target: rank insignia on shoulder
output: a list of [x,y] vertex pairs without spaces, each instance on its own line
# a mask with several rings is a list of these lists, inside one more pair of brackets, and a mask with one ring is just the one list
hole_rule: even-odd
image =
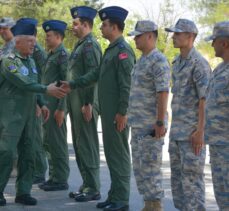
[[9,66],[8,67],[9,71],[12,73],[16,73],[17,71],[17,70],[16,66],[12,65],[11,65]]
[[23,66],[20,68],[20,73],[25,76],[27,76],[29,73],[29,71],[27,67]]
[[126,53],[120,53],[119,56],[120,61],[121,60],[126,59],[128,58],[128,54]]
[[61,53],[64,57],[64,55],[68,55],[67,54],[63,49]]

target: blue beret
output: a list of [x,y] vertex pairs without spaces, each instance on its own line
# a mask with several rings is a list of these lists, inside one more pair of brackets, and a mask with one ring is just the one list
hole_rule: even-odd
[[67,25],[64,21],[56,20],[48,20],[50,21],[45,21],[42,25],[43,28],[45,32],[54,31],[56,31],[62,34],[64,34],[65,29],[66,31]]
[[90,7],[84,6],[81,6],[77,7],[71,8],[70,12],[71,11],[72,18],[87,18],[93,20],[95,17],[97,13],[97,10],[94,9]]
[[34,24],[36,27],[38,23],[38,20],[33,18],[22,18],[16,21],[19,22],[31,24]]
[[128,11],[121,7],[115,6],[109,6],[111,7],[107,7],[100,10],[99,13],[100,18],[102,21],[106,19],[112,19],[110,20],[114,19],[117,20],[124,22],[128,14]]
[[17,21],[16,25],[15,26],[11,28],[11,30],[14,36],[21,35],[30,35],[35,36],[36,32],[37,32],[36,27],[34,24],[28,23]]

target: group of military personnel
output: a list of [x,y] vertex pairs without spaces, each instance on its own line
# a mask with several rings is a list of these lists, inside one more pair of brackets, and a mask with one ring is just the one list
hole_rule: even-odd
[[[157,48],[158,27],[154,22],[147,20],[138,21],[134,30],[127,35],[133,36],[136,46],[142,53],[141,57],[135,62],[135,54],[122,35],[128,11],[123,8],[115,6],[107,7],[98,11],[102,24],[100,28],[103,38],[107,39],[110,43],[103,55],[99,44],[92,34],[93,21],[97,13],[95,9],[85,6],[77,6],[70,10],[73,19],[72,30],[78,41],[70,55],[63,45],[67,24],[60,20],[49,20],[41,24],[46,34],[46,52],[36,40],[38,21],[33,18],[21,18],[15,23],[12,18],[1,18],[0,23],[0,34],[6,44],[1,48],[0,89],[0,206],[7,205],[3,192],[10,176],[14,160],[17,160],[16,196],[15,202],[27,205],[37,205],[37,200],[30,195],[32,184],[38,184],[39,188],[45,191],[56,191],[68,189],[69,165],[66,119],[68,112],[71,120],[72,137],[76,160],[83,182],[77,192],[70,192],[68,196],[79,202],[86,202],[100,199],[100,169],[99,144],[97,132],[98,115],[100,115],[102,124],[104,150],[111,178],[111,184],[106,201],[97,203],[96,207],[108,211],[129,210],[130,180],[131,165],[128,138],[130,125],[132,136],[131,140],[133,168],[139,192],[143,197],[145,203],[143,211],[163,211],[162,200],[164,196],[161,171],[162,159],[162,149],[168,126],[167,104],[170,87],[170,66],[166,58]],[[229,133],[227,121],[229,114],[229,21],[216,23],[212,35],[206,39],[211,40],[217,57],[221,57],[223,61],[213,72],[205,59],[194,47],[194,42],[198,33],[198,29],[193,21],[186,19],[179,19],[175,26],[164,29],[168,32],[173,32],[173,46],[180,49],[180,53],[172,63],[172,119],[169,148],[171,171],[171,186],[174,204],[177,209],[184,211],[206,211],[205,202],[204,167],[205,161],[205,143],[210,145],[211,164],[215,197],[220,210],[229,211]],[[44,180],[47,168],[46,155],[48,160],[49,178]]]

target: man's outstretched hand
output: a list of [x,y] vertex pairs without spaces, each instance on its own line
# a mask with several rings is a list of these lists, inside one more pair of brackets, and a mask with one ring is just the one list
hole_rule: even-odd
[[58,87],[56,86],[56,82],[54,83],[52,83],[47,86],[47,94],[57,98],[59,99],[65,97],[67,93],[64,88],[60,87]]
[[60,81],[61,83],[60,89],[61,87],[66,93],[70,93],[71,92],[71,88],[69,82],[67,81]]

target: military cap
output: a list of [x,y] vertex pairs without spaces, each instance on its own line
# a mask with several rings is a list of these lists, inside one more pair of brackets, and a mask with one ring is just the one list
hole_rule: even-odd
[[99,11],[99,16],[102,21],[106,19],[114,20],[118,20],[122,22],[124,22],[128,14],[128,11],[121,7],[115,6],[112,6],[104,8]]
[[67,27],[67,25],[64,21],[56,20],[47,20],[49,21],[45,21],[42,25],[43,28],[45,32],[54,31],[56,31],[60,33],[60,34],[64,34],[65,31]]
[[219,37],[229,37],[229,21],[222,21],[224,22],[219,22],[215,24],[213,31],[213,34],[212,35],[205,38],[205,41],[208,41],[213,40]]
[[170,32],[186,32],[198,34],[198,30],[194,22],[190,20],[186,19],[179,19],[175,25],[176,26],[173,26],[169,28],[165,28],[165,31]]
[[11,28],[11,32],[12,32],[14,36],[21,35],[30,35],[35,36],[36,32],[36,26],[34,24],[23,22],[18,21],[17,20],[16,25]]
[[23,22],[25,23],[34,24],[36,27],[38,23],[38,20],[33,18],[19,18],[21,19],[17,20],[17,22]]
[[7,27],[11,28],[12,27],[16,24],[13,18],[9,17],[4,17],[0,19],[0,27]]
[[158,28],[158,26],[152,21],[147,20],[143,20],[141,21],[137,21],[136,25],[135,26],[135,30],[127,34],[130,36],[135,36],[140,35],[146,32],[152,32],[157,30]]
[[73,19],[78,18],[87,18],[91,20],[93,20],[95,17],[97,13],[97,10],[94,9],[90,7],[84,6],[76,6],[78,7],[74,7],[70,9],[71,13]]

